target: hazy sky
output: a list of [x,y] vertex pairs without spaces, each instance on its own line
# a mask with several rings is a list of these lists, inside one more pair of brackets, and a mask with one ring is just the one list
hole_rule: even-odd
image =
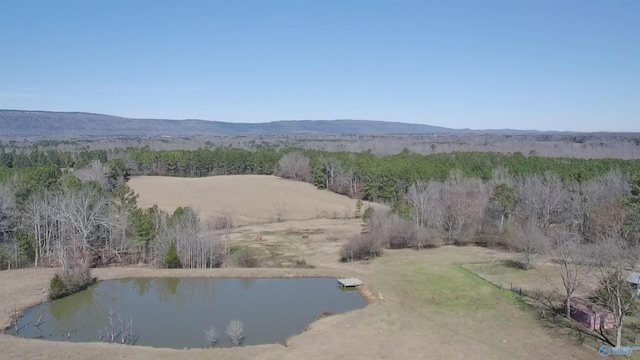
[[239,122],[259,122],[288,119],[366,119],[422,123],[457,128],[514,128],[519,129],[640,131],[640,0],[466,0],[379,0],[278,0],[230,1],[90,0],[66,1],[0,0],[0,108],[15,109],[93,112],[132,117],[191,118]]

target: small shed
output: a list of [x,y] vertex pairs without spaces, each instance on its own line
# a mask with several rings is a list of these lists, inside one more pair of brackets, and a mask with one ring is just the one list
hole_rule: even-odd
[[610,329],[615,328],[615,317],[613,313],[607,310],[602,307],[582,298],[571,298],[571,318],[587,327],[591,330]]
[[626,280],[636,292],[636,295],[640,295],[640,273],[634,272],[629,275],[626,279]]

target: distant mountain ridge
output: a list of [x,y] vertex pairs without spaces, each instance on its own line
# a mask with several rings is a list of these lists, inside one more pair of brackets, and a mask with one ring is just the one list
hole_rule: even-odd
[[237,123],[202,120],[135,119],[108,115],[78,112],[64,112],[9,110],[0,110],[0,137],[71,138],[98,137],[141,137],[206,135],[211,136],[262,135],[330,134],[341,135],[389,135],[420,134],[479,134],[483,133],[512,134],[539,133],[538,131],[512,130],[508,129],[492,130],[453,129],[429,125],[367,120],[296,120],[276,121],[265,123]]

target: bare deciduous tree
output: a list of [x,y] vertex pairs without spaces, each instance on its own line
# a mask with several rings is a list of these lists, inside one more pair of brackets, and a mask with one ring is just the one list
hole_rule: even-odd
[[[605,229],[610,226],[608,224],[614,225],[618,222],[614,217],[623,215],[616,204],[621,197],[626,197],[630,194],[629,177],[617,171],[611,171],[604,175],[596,177],[588,181],[580,183],[572,200],[575,214],[574,219],[580,223],[580,228],[578,229],[588,241],[594,242],[603,237],[618,236],[613,228]],[[606,234],[602,233],[603,229]]]
[[133,324],[133,317],[125,317],[119,313],[115,313],[112,308],[108,313],[106,326],[98,331],[98,337],[100,341],[111,343],[117,343],[129,345],[135,345],[139,337],[138,333],[134,331]]
[[171,218],[171,235],[175,240],[181,265],[186,268],[205,268],[218,267],[223,263],[224,255],[224,245],[211,232],[205,233],[201,224],[199,216],[196,211],[190,208],[179,208]]
[[83,183],[91,181],[96,183],[106,190],[110,188],[110,185],[107,174],[108,174],[108,169],[98,160],[93,160],[89,165],[83,168],[79,169],[74,172],[74,175]]
[[219,337],[216,331],[215,327],[211,326],[209,329],[204,331],[205,333],[205,339],[207,343],[208,346],[212,347],[216,345],[219,339]]
[[224,243],[223,266],[226,266],[226,262],[225,260],[229,252],[229,243],[231,236],[232,231],[234,227],[233,217],[227,211],[223,211],[221,214],[215,217],[209,221],[207,225],[208,227],[211,239],[214,239],[214,235],[216,231],[224,231]]
[[439,200],[439,190],[434,182],[427,183],[420,181],[414,185],[410,186],[407,192],[407,202],[412,206],[416,227],[420,228],[429,225],[433,226],[438,221],[434,220],[440,216],[430,216],[433,208],[437,208],[437,204]]
[[622,236],[626,217],[626,214],[624,206],[616,200],[612,200],[597,207],[588,215],[589,227],[588,234],[592,240],[598,239],[616,237]]
[[523,253],[524,259],[522,265],[525,270],[527,270],[533,267],[533,262],[537,256],[545,252],[548,248],[548,241],[542,232],[533,221],[529,221],[524,227],[516,242],[517,250]]
[[488,202],[488,193],[486,187],[480,179],[466,179],[461,172],[457,171],[451,175],[449,179],[444,185],[441,197],[442,221],[447,237],[449,243],[465,244],[468,240],[468,234],[463,234],[466,232],[473,233],[479,228],[483,214]]
[[526,219],[533,220],[541,228],[543,232],[547,231],[551,225],[564,223],[568,213],[568,209],[571,205],[568,194],[560,178],[555,174],[548,172],[541,176],[537,175],[527,176],[522,179],[518,187],[518,202],[517,211],[521,219]]
[[226,333],[234,345],[239,346],[245,338],[244,329],[243,323],[239,320],[231,320],[227,326],[225,334]]
[[67,233],[71,235],[73,257],[83,262],[87,261],[87,251],[91,251],[96,249],[98,244],[95,242],[99,240],[99,227],[107,227],[111,226],[109,212],[109,199],[103,194],[90,187],[84,187],[80,189],[64,189],[61,193],[54,197],[55,217],[59,222],[68,228]]
[[626,317],[634,313],[638,305],[637,298],[638,292],[631,284],[626,281],[626,277],[627,269],[635,266],[639,256],[638,248],[629,244],[619,237],[617,238],[610,238],[599,241],[593,247],[594,251],[592,255],[592,259],[600,275],[600,287],[594,296],[594,300],[614,313],[616,325],[616,336],[615,347],[620,348],[622,341],[622,334],[625,323]]
[[571,300],[573,296],[584,284],[591,272],[592,267],[588,264],[590,255],[585,247],[586,245],[582,244],[576,234],[566,231],[556,231],[553,235],[554,244],[552,252],[554,260],[558,262],[558,271],[562,281],[563,290],[556,290],[562,292],[565,297],[565,317],[571,318]]
[[301,181],[309,181],[311,177],[311,170],[309,158],[299,152],[292,152],[285,155],[279,160],[275,170],[276,175],[286,178]]

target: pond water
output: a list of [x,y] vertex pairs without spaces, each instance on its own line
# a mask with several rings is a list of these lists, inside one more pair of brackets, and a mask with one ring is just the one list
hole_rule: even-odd
[[129,339],[135,337],[137,345],[172,348],[203,348],[208,346],[204,332],[214,326],[219,339],[215,347],[229,347],[234,345],[225,333],[227,326],[231,320],[239,320],[243,322],[245,337],[242,345],[282,343],[289,337],[303,332],[306,326],[316,320],[325,312],[336,314],[364,307],[367,302],[358,291],[343,291],[335,279],[319,278],[261,279],[218,278],[134,278],[102,281],[86,290],[61,299],[39,305],[27,310],[18,322],[18,333],[13,326],[6,332],[13,335],[59,341],[90,342],[104,341],[112,334],[127,334]]

